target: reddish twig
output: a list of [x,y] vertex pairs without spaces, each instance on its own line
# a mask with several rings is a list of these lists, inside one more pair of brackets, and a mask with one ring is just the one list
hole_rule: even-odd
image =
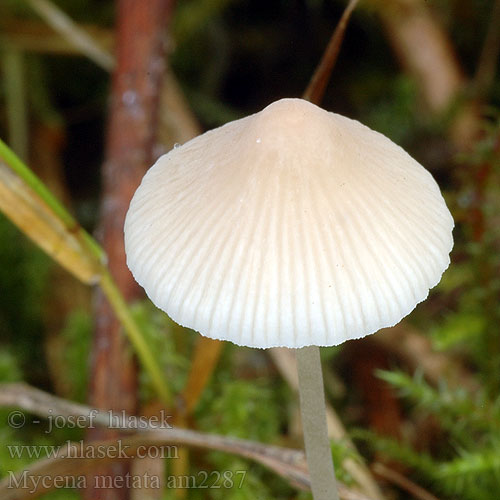
[[341,46],[349,20],[359,0],[350,0],[343,13],[335,29],[321,60],[308,86],[303,95],[303,98],[315,104],[319,104],[323,97],[331,74],[336,63]]
[[[103,194],[99,227],[99,235],[109,259],[110,272],[125,298],[130,301],[140,296],[140,290],[126,266],[123,239],[123,224],[130,200],[144,173],[154,158],[154,147],[158,118],[159,98],[164,67],[164,33],[174,0],[117,0],[116,68],[113,75],[110,116],[108,135],[106,161],[103,167]],[[90,403],[98,408],[135,412],[137,383],[135,366],[126,341],[121,332],[121,325],[113,313],[111,306],[102,293],[98,293],[96,304],[96,330],[93,350],[90,395]],[[86,492],[88,498],[100,498],[127,499],[127,491],[90,490]],[[98,439],[114,437],[113,433],[97,431],[89,432],[89,438]],[[124,464],[122,470],[114,466],[112,474],[121,476],[127,472]]]

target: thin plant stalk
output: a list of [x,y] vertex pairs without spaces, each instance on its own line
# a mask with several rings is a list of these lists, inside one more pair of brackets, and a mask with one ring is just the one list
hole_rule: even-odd
[[300,403],[306,455],[311,483],[311,488],[314,500],[339,500],[331,451],[328,437],[326,417],[326,410],[323,379],[321,367],[319,347],[315,346],[308,346],[296,350],[299,385]]
[[339,54],[341,46],[349,20],[359,0],[350,0],[343,13],[334,31],[322,58],[315,71],[306,90],[303,95],[303,98],[315,104],[319,104],[322,99]]

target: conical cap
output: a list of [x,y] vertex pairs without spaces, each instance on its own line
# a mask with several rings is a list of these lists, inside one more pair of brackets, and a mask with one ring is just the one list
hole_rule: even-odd
[[452,245],[453,220],[433,176],[391,140],[359,123],[299,99],[281,99],[260,112],[205,133],[162,156],[146,174],[131,203],[125,225],[127,264],[152,301],[175,321],[207,336],[253,347],[335,345],[397,323],[428,295],[448,266]]

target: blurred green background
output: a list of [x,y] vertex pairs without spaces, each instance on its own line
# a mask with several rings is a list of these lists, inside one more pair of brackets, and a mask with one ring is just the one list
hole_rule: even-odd
[[[437,289],[400,326],[373,337],[322,350],[327,397],[347,429],[346,440],[331,443],[339,478],[355,489],[357,483],[345,465],[346,458],[367,466],[387,499],[424,498],[494,500],[500,488],[500,159],[500,81],[497,68],[500,40],[500,2],[491,0],[362,0],[354,13],[322,104],[327,109],[357,119],[393,139],[434,174],[456,221],[452,264]],[[346,4],[339,0],[181,0],[175,5],[166,38],[169,76],[179,89],[179,107],[170,112],[184,116],[203,131],[257,111],[276,99],[302,95]],[[30,0],[2,0],[0,7],[0,136],[33,170],[91,234],[96,230],[101,199],[101,167],[104,161],[111,76],[49,27]],[[78,403],[87,401],[94,323],[91,290],[65,272],[0,214],[0,382],[23,381]],[[302,447],[296,395],[266,352],[227,345],[187,424],[194,429],[291,447]],[[187,470],[249,471],[242,487],[184,491],[185,498],[261,499],[309,497],[264,468],[228,453],[192,451]],[[175,395],[182,392],[190,371],[197,334],[180,328],[144,300],[134,306],[134,316],[143,328]],[[88,32],[103,49],[111,52],[116,6],[111,0],[53,0],[57,6]],[[56,444],[85,435],[65,428],[46,436],[35,423],[17,431],[6,424],[6,409],[0,412],[0,476],[34,461],[9,455],[7,444]],[[149,377],[140,372],[139,401],[143,408],[155,398]],[[167,128],[159,152],[172,147],[181,133]],[[47,494],[46,498],[79,498],[78,491],[63,490]],[[165,490],[162,498],[176,498],[176,492]],[[356,451],[345,443],[354,438]],[[403,485],[395,477],[411,482]]]

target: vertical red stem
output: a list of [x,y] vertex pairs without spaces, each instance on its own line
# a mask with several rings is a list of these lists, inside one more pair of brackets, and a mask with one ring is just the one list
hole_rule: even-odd
[[[140,291],[126,266],[123,239],[123,223],[130,200],[144,173],[153,160],[159,98],[164,65],[165,30],[174,0],[117,0],[116,68],[113,74],[106,156],[102,174],[103,189],[99,231],[100,238],[109,258],[110,271],[127,300],[131,301],[140,296]],[[99,292],[96,298],[96,327],[92,358],[91,382],[89,400],[94,407],[134,413],[136,409],[137,376],[133,356],[117,320],[104,296]],[[110,484],[118,484],[128,471],[128,464],[118,463],[110,469],[99,471],[97,475],[89,479],[85,497],[91,499],[124,500],[130,497],[126,488],[100,489],[95,487],[103,476],[114,478]],[[99,431],[95,428],[90,435],[91,439],[112,437],[112,431]]]

